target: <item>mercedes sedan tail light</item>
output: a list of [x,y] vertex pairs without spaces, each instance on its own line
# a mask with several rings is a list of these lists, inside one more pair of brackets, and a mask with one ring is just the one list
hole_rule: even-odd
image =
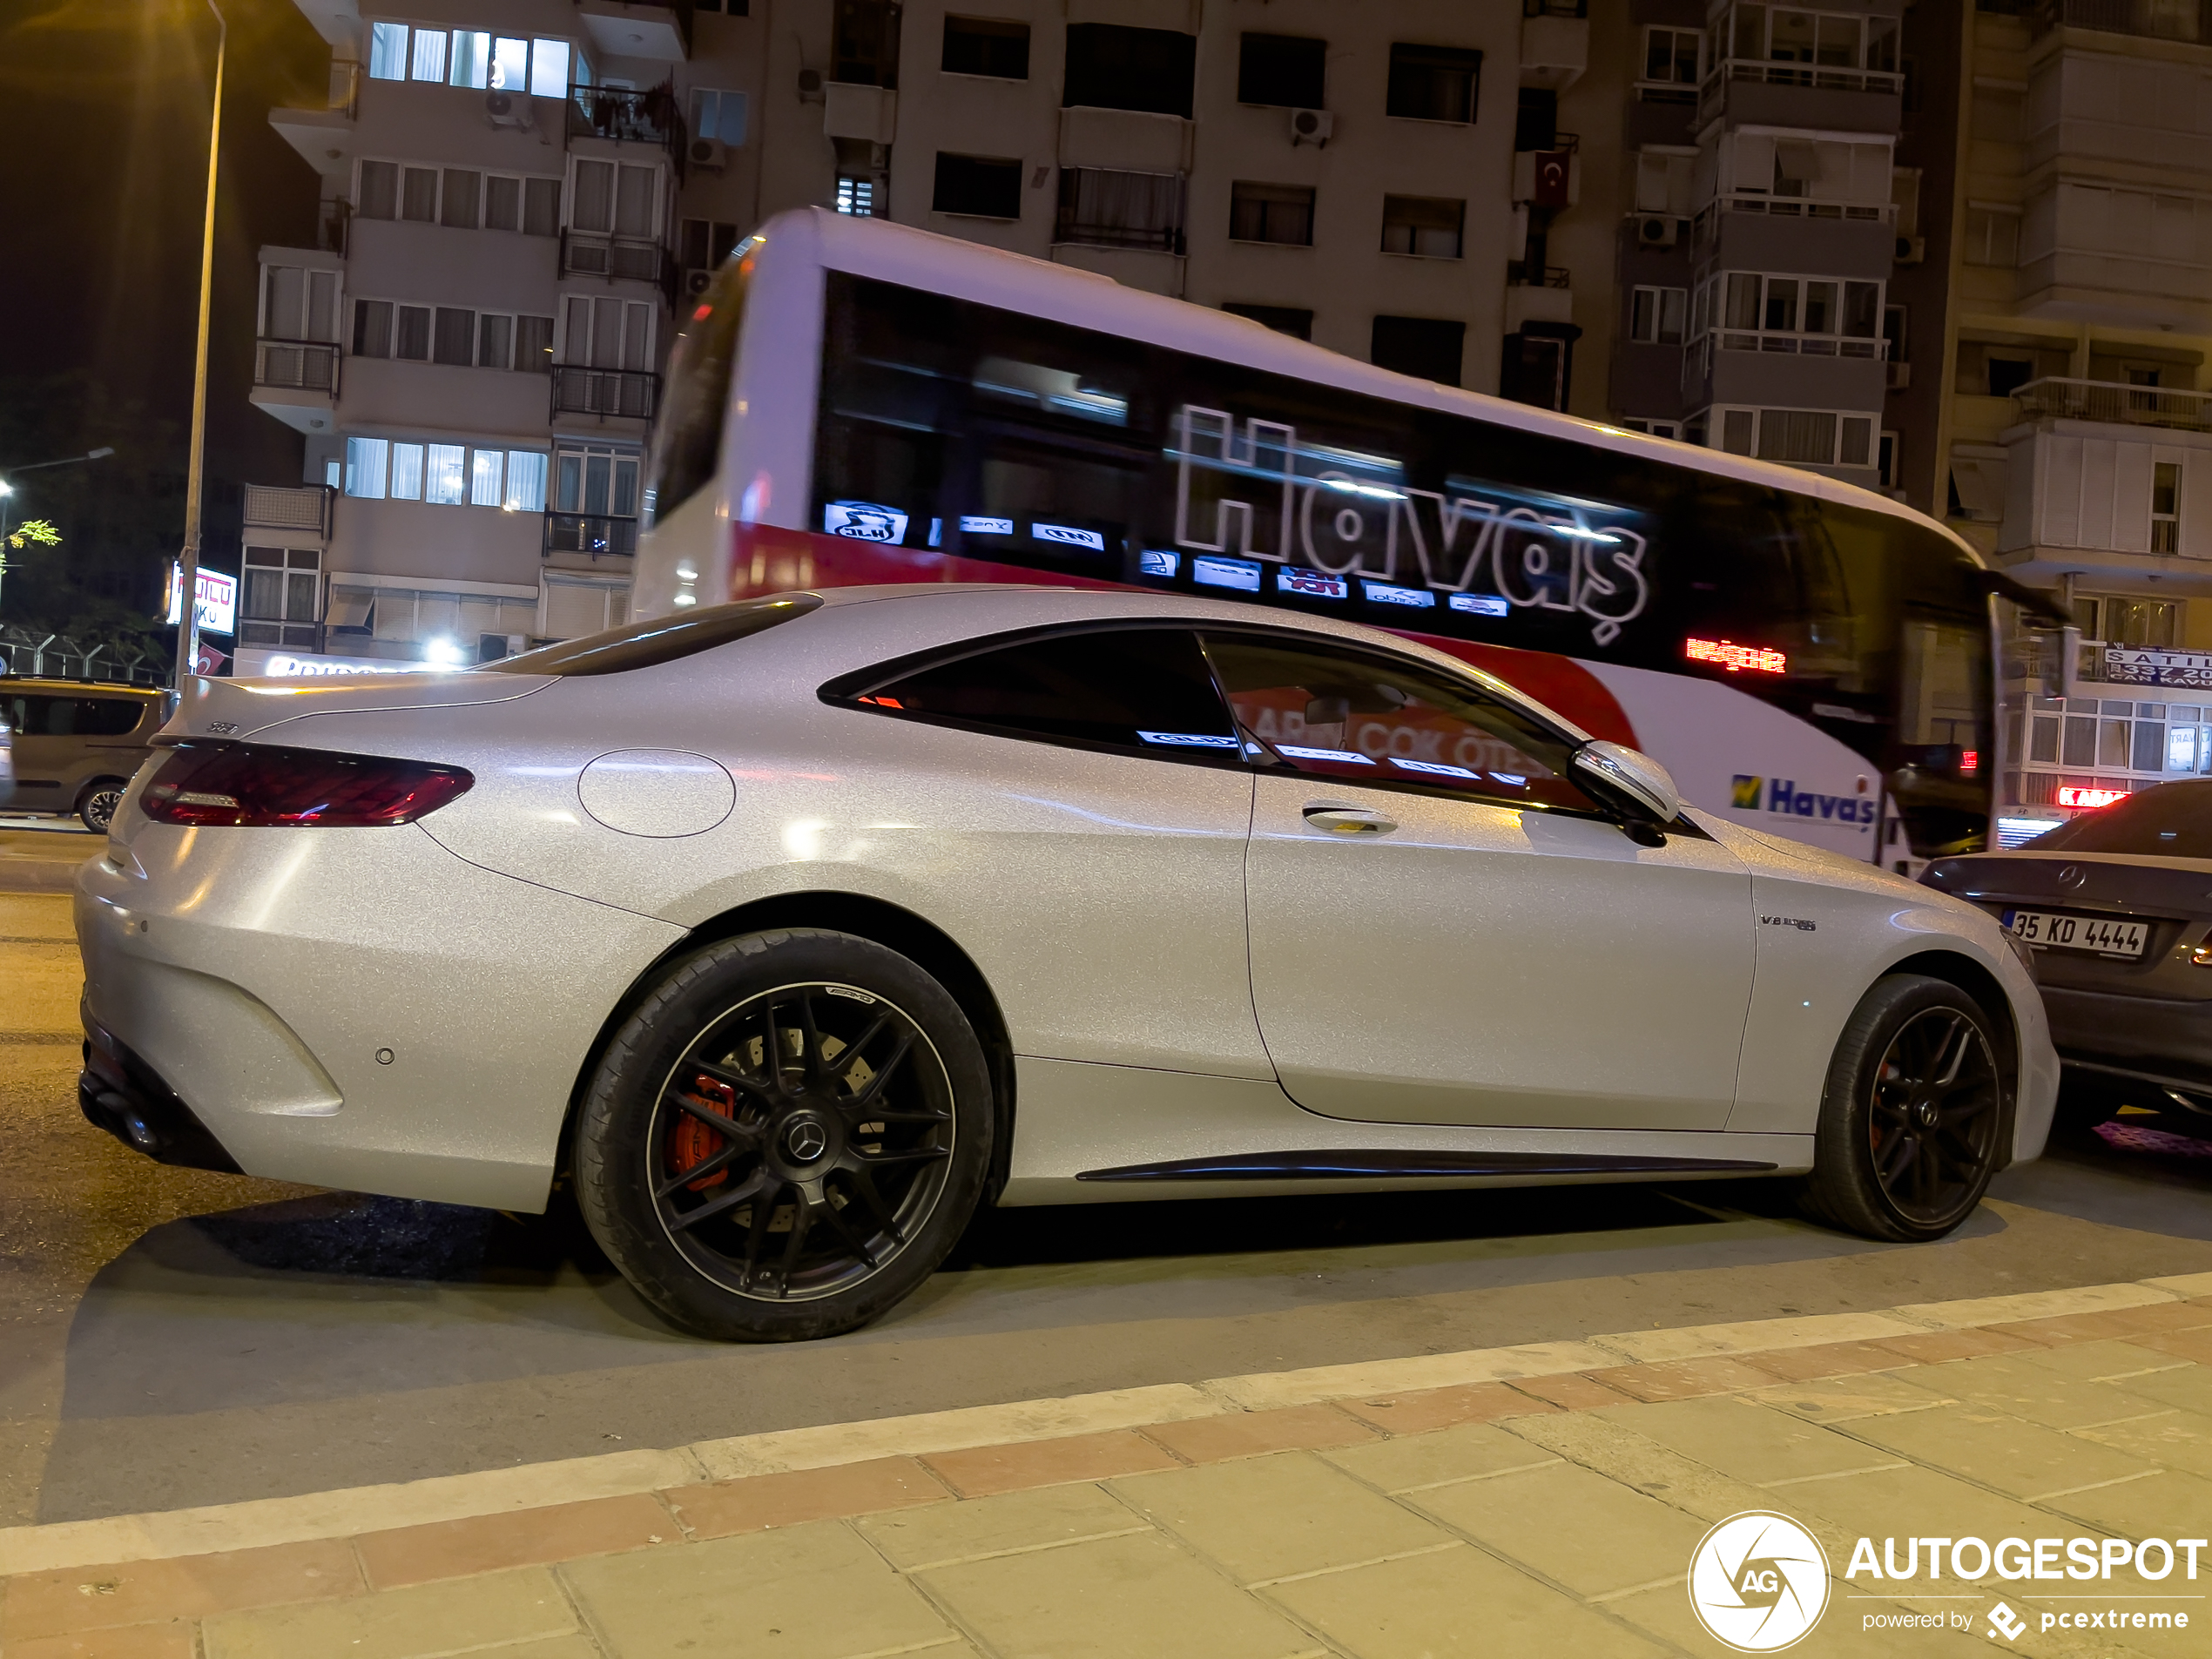
[[143,792],[140,806],[155,821],[197,826],[364,826],[408,824],[456,798],[473,786],[473,774],[463,769],[402,759],[244,744],[179,745]]

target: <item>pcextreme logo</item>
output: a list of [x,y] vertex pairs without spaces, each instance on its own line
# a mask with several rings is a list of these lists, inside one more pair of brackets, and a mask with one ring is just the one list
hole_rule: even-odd
[[1731,809],[1741,811],[1770,813],[1867,826],[1875,823],[1878,813],[1878,799],[1872,795],[1851,796],[1831,795],[1799,790],[1795,780],[1736,773],[1731,781]]
[[1829,1594],[1829,1568],[1819,1542],[1800,1524],[1778,1513],[1751,1511],[1730,1516],[1709,1531],[1693,1553],[1687,1585],[1694,1613],[1710,1635],[1738,1652],[1767,1653],[1788,1649],[1811,1632],[1824,1611]]

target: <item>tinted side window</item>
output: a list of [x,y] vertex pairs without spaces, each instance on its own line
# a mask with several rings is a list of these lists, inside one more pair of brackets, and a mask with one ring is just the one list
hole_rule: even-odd
[[887,712],[1016,735],[1116,748],[1171,759],[1235,764],[1238,741],[1194,636],[1178,629],[1120,629],[1038,637],[931,665],[871,687],[854,699],[860,705]]
[[2212,860],[2212,781],[2170,783],[2140,791],[2101,810],[2078,816],[2027,844],[2038,851],[2065,851]]
[[1368,786],[1447,791],[1514,806],[1589,812],[1595,805],[1570,779],[1571,747],[1513,707],[1467,685],[1414,665],[1259,635],[1208,634],[1204,646],[1258,765]]
[[73,735],[111,737],[130,733],[138,725],[145,705],[138,699],[120,698],[73,699]]

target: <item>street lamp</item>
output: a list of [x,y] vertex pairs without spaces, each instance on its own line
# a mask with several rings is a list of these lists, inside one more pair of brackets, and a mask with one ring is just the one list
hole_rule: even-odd
[[200,550],[206,392],[220,114],[227,27],[220,8],[207,0],[219,26],[208,152],[196,347],[195,373],[188,462],[186,520],[180,575],[180,612],[174,675],[175,687],[181,694],[198,653],[197,586]]
[[105,458],[116,453],[111,446],[102,446],[80,455],[74,455],[11,469],[0,475],[0,579],[4,577],[6,543],[10,500],[16,493],[10,476],[14,473],[83,462]]

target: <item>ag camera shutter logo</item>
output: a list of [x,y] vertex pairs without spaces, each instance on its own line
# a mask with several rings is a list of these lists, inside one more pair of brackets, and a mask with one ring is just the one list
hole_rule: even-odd
[[1753,1511],[1730,1516],[1708,1532],[1693,1554],[1688,1581],[1689,1597],[1699,1622],[1714,1638],[1739,1652],[1768,1653],[1788,1649],[1811,1632],[1824,1613],[1831,1588],[1827,1562],[1818,1541],[1795,1521],[1776,1513]]

